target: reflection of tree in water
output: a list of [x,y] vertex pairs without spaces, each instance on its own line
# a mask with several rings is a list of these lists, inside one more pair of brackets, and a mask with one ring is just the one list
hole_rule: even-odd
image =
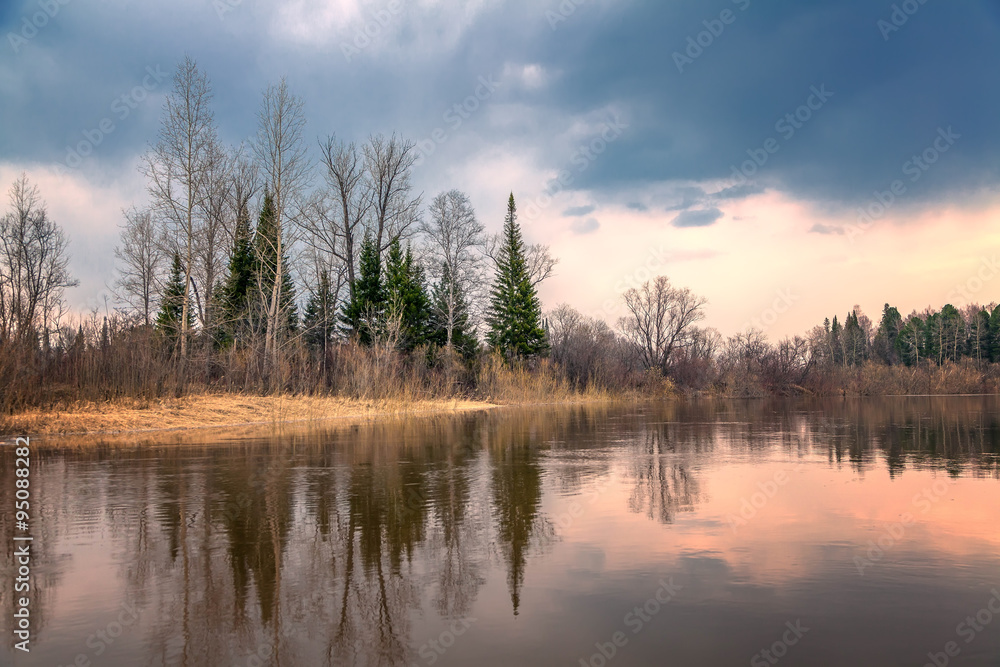
[[264,625],[270,625],[279,600],[282,559],[291,525],[293,509],[290,474],[287,466],[281,463],[279,454],[277,462],[268,457],[254,457],[226,469],[219,477],[219,506],[216,510],[228,538],[229,562],[233,580],[237,617],[245,617],[247,596],[252,583],[257,594],[260,617]]
[[[369,463],[356,464],[350,473],[347,520],[340,542],[344,564],[339,616],[332,645],[333,653],[347,665],[369,656],[369,664],[399,664],[405,660],[409,633],[408,612],[419,600],[410,573],[413,552],[423,538],[427,513],[421,465],[412,461],[403,461],[394,466],[373,465]],[[368,632],[374,633],[374,637],[363,637]]]
[[669,424],[652,425],[637,438],[630,464],[629,473],[636,483],[628,502],[630,511],[646,514],[649,518],[668,524],[673,522],[678,512],[693,511],[696,503],[700,501],[699,485],[688,461],[675,452],[670,439]]
[[435,559],[439,564],[437,591],[433,603],[438,613],[444,618],[462,618],[468,616],[479,589],[486,580],[482,574],[483,556],[482,545],[486,527],[480,517],[469,512],[473,455],[471,448],[461,447],[451,452],[432,472],[429,485],[429,499],[434,512],[436,533],[434,547],[444,552]]
[[514,614],[518,614],[521,590],[524,582],[524,572],[533,530],[539,517],[542,493],[540,468],[535,450],[530,444],[511,443],[492,447],[494,513],[497,524],[497,539],[508,568],[508,582]]

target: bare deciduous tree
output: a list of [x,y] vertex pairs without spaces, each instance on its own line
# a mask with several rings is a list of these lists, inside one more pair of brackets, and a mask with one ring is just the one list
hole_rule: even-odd
[[235,228],[235,222],[230,220],[233,184],[232,175],[234,167],[232,157],[217,143],[208,154],[209,174],[204,195],[198,204],[203,222],[195,249],[196,268],[202,287],[197,303],[199,317],[205,330],[210,332],[216,324],[216,305],[214,301],[216,282],[220,280],[226,256],[229,234],[227,230]]
[[[142,169],[149,180],[149,191],[156,211],[175,235],[175,243],[184,261],[186,296],[191,288],[196,246],[203,227],[197,215],[208,192],[216,149],[216,130],[210,104],[213,95],[207,77],[190,57],[186,57],[175,73],[173,91],[167,96],[158,143],[145,155]],[[191,306],[189,297],[185,296],[182,306],[180,348],[181,359],[187,358],[188,316]]]
[[125,220],[121,230],[120,243],[114,250],[117,274],[114,284],[116,297],[141,314],[143,323],[148,326],[151,322],[159,288],[159,271],[163,256],[160,240],[150,209],[138,209],[133,206],[123,212]]
[[281,297],[281,287],[288,267],[284,266],[283,256],[288,245],[284,232],[286,219],[307,182],[310,167],[302,137],[305,120],[302,100],[289,91],[286,81],[283,77],[277,85],[271,85],[265,90],[262,105],[258,115],[258,132],[251,146],[274,199],[277,229],[274,252],[276,259],[275,273],[270,295],[265,295],[267,318],[265,345],[265,355],[272,367],[277,367],[279,350],[278,345],[279,320],[285,315]]
[[227,230],[231,240],[235,238],[235,225],[242,219],[248,221],[251,217],[252,202],[261,189],[258,166],[247,153],[245,147],[241,145],[233,151],[230,161],[230,168],[229,177],[231,184],[229,191],[229,201],[230,213],[228,220],[234,227]]
[[483,266],[483,253],[486,239],[483,225],[478,221],[468,196],[456,189],[440,194],[432,201],[429,212],[429,219],[421,223],[419,228],[428,241],[429,267],[432,275],[440,281],[447,274],[443,304],[438,304],[447,334],[447,346],[451,347],[456,320],[460,315],[460,296],[474,294],[478,285],[486,284]]
[[667,277],[661,276],[645,283],[638,289],[632,288],[624,294],[625,303],[630,315],[620,319],[619,326],[623,334],[638,351],[646,368],[658,368],[664,373],[668,372],[674,351],[689,344],[694,324],[704,318],[702,308],[708,302],[703,298],[695,295],[687,288],[682,289],[673,287]]
[[364,148],[365,167],[367,172],[372,195],[371,232],[380,253],[384,252],[395,238],[406,238],[410,228],[418,219],[421,197],[411,198],[411,169],[417,157],[414,143],[402,139],[394,134],[390,138],[383,135],[372,136]]
[[63,289],[79,284],[69,274],[68,240],[62,229],[49,218],[37,187],[30,184],[26,175],[22,173],[9,190],[10,211],[0,219],[0,339],[18,338],[26,340],[40,332],[47,333],[64,310]]
[[357,256],[363,225],[372,207],[373,199],[363,157],[354,143],[344,143],[331,134],[326,140],[320,142],[321,156],[327,189],[317,193],[307,206],[300,219],[301,225],[306,233],[306,243],[338,259],[346,269],[349,289],[353,292],[357,267]]

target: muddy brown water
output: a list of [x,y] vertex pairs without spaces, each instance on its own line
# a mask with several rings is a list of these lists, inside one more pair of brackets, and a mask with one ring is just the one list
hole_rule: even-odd
[[[15,530],[15,449],[0,448],[0,503],[3,550],[0,583],[0,665],[206,666],[317,665],[491,666],[762,665],[1000,665],[1000,400],[995,397],[923,397],[820,401],[717,401],[500,410],[346,428],[314,429],[235,437],[204,431],[182,446],[145,437],[131,444],[60,449],[40,439],[32,440],[30,529]],[[15,535],[31,535],[30,654],[15,649]]]

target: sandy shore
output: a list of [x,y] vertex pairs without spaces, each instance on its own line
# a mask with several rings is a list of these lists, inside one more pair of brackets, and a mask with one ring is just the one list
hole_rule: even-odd
[[365,401],[333,397],[293,396],[252,396],[217,394],[203,394],[174,399],[81,404],[60,411],[28,411],[4,418],[0,422],[0,432],[9,435],[57,435],[134,433],[216,427],[225,427],[336,420],[346,423],[369,421],[376,418],[412,414],[453,413],[494,408],[494,404],[467,400]]

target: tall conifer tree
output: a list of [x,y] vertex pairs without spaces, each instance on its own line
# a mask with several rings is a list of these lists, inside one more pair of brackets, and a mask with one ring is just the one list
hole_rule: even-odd
[[490,345],[508,359],[540,355],[549,350],[545,332],[541,325],[541,305],[529,276],[525,255],[525,248],[517,218],[514,196],[510,194],[502,239],[497,258],[496,277],[491,292],[486,321],[489,328],[487,338]]

